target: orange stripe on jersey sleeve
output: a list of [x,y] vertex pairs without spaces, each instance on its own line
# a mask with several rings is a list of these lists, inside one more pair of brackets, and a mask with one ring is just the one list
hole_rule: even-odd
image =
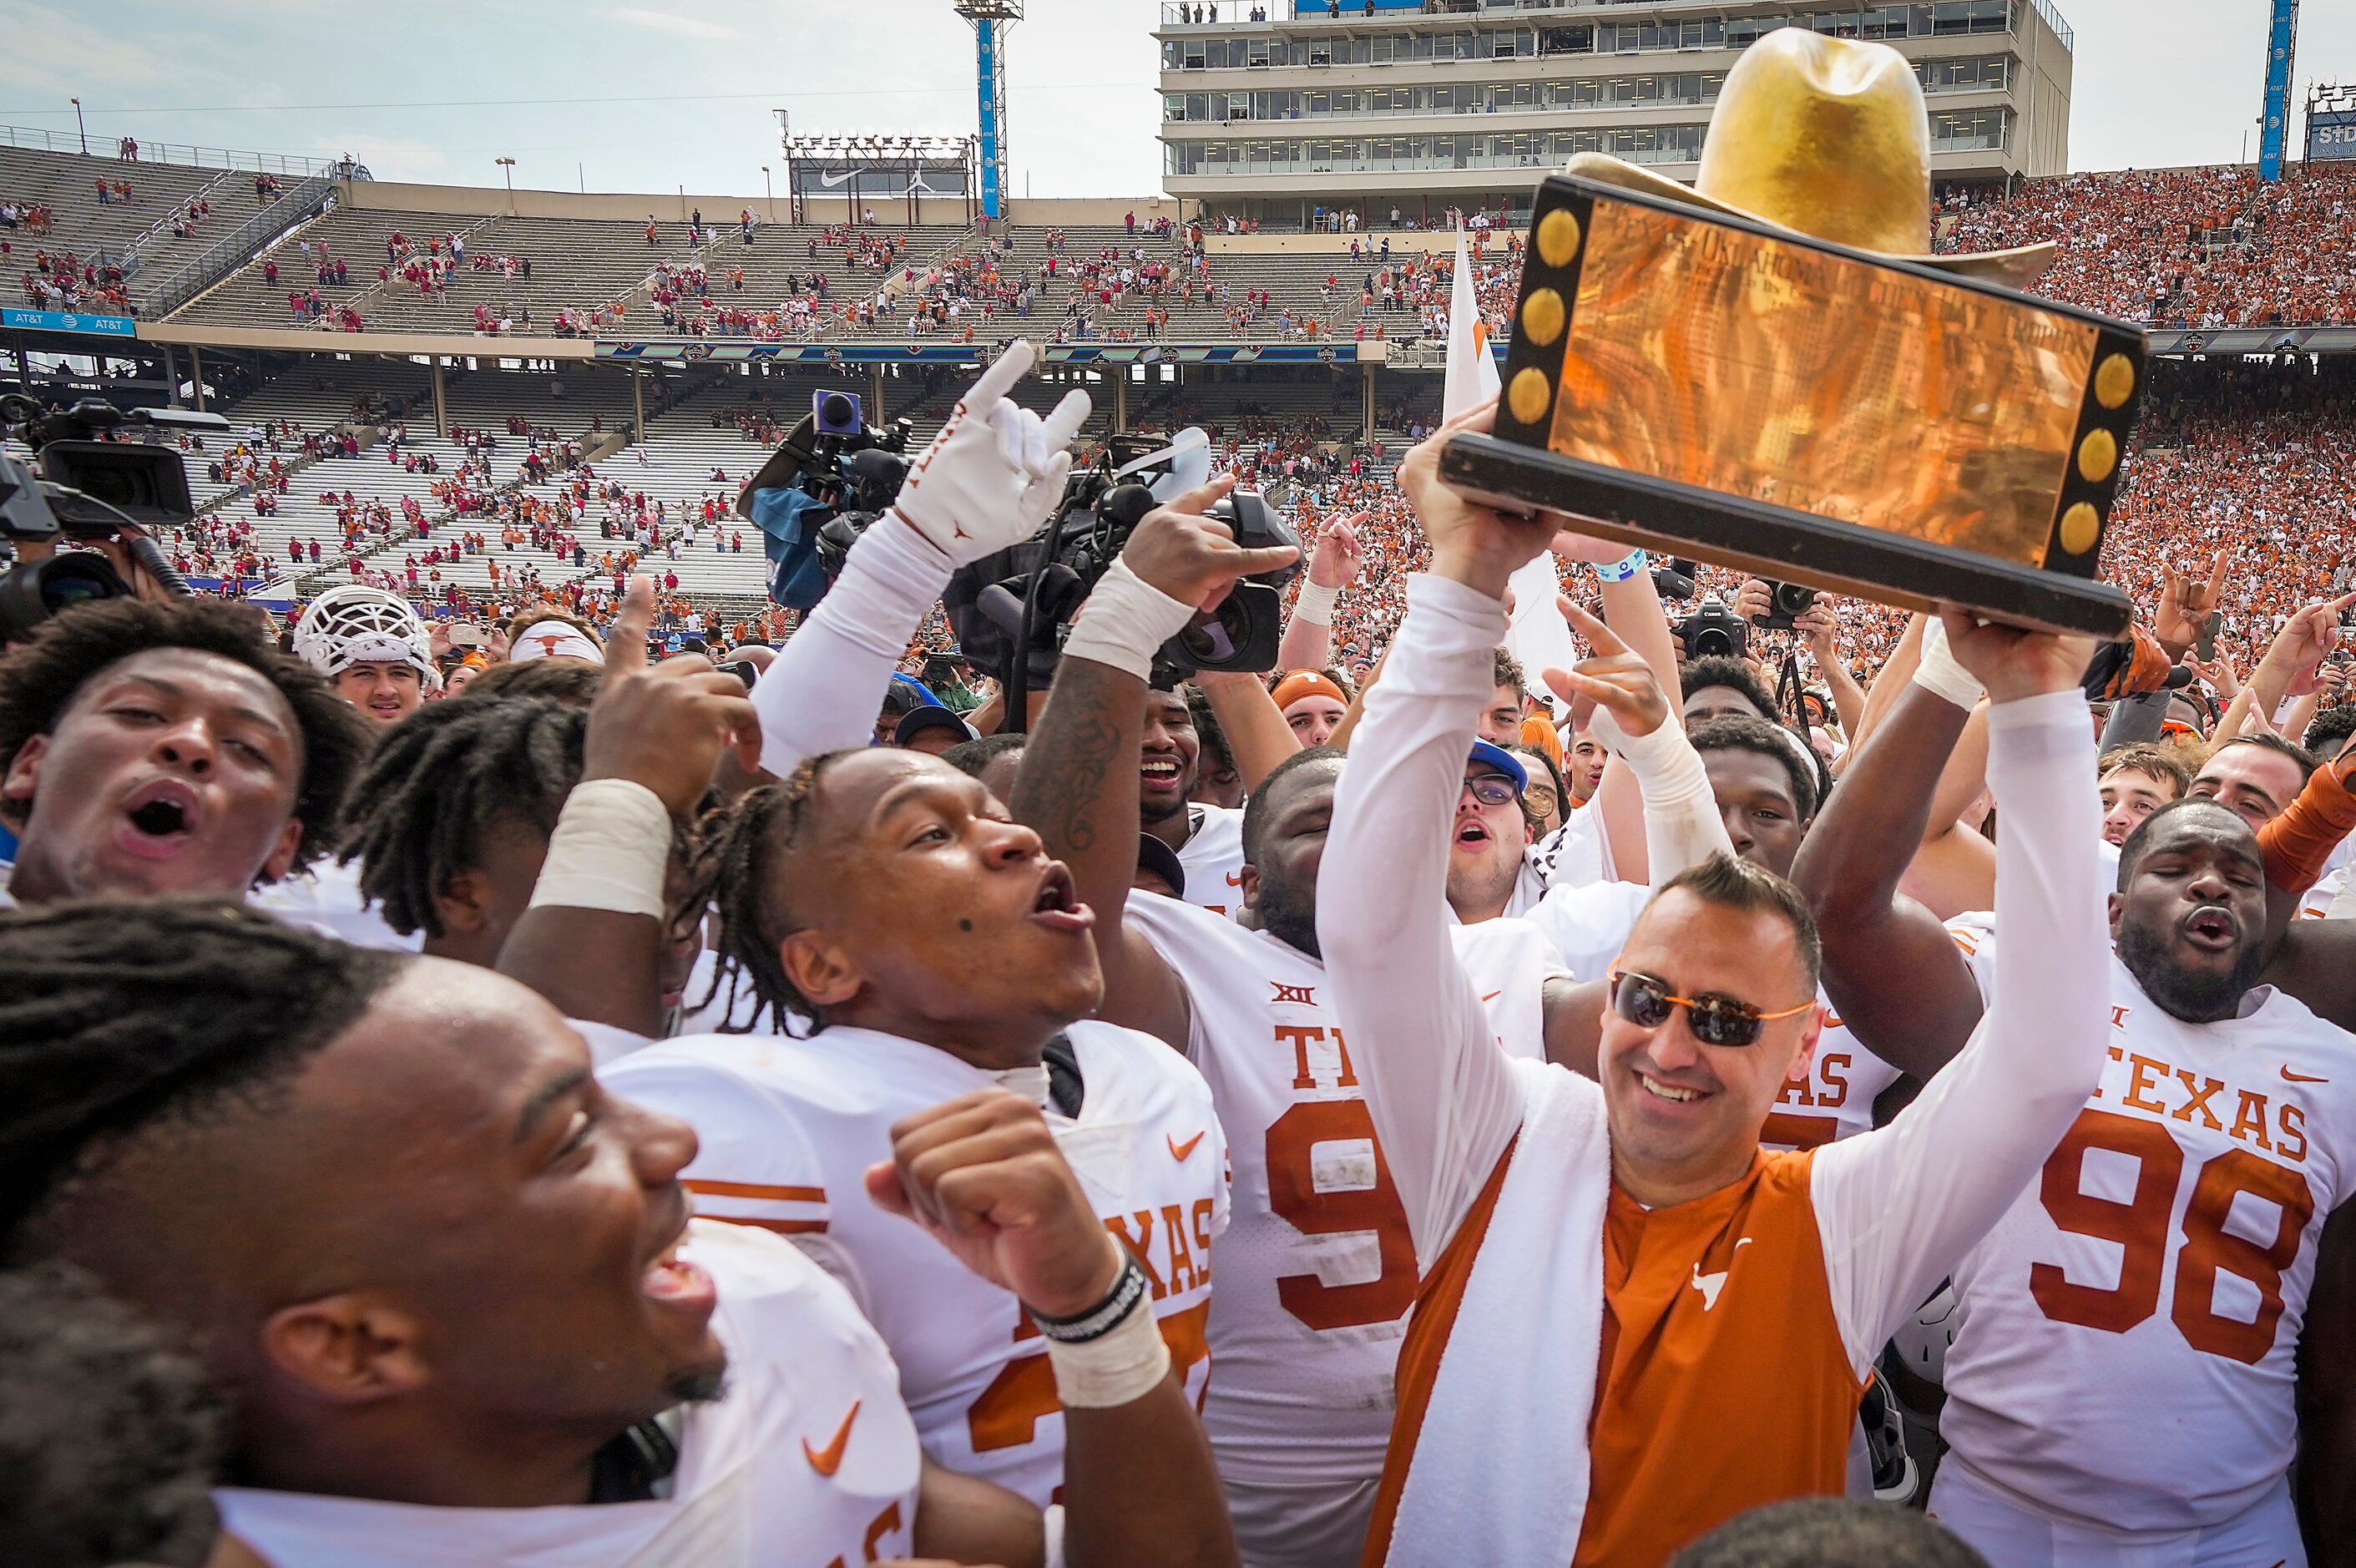
[[681,1184],[690,1191],[709,1196],[797,1202],[824,1203],[827,1194],[821,1187],[781,1186],[684,1177]]
[[830,1218],[825,1189],[819,1187],[765,1184],[698,1177],[683,1179],[682,1185],[695,1196],[695,1212],[699,1218],[765,1230],[782,1235],[821,1233],[828,1230]]

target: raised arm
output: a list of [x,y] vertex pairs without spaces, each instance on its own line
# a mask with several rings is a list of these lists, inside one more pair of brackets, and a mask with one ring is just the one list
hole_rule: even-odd
[[[1987,1014],[1966,1046],[1890,1126],[1815,1151],[1811,1187],[1836,1312],[1854,1369],[1862,1371],[1894,1328],[1997,1221],[2029,1183],[2098,1084],[2109,1041],[2108,939],[2102,882],[2094,743],[2079,683],[2092,642],[1971,623],[1950,611],[1948,632],[1991,694],[1989,777],[2002,816],[1996,914],[2002,950]],[[1893,736],[1904,721],[1903,706],[1881,738]]]
[[1355,580],[1363,565],[1363,553],[1356,536],[1356,526],[1366,515],[1362,512],[1347,518],[1329,518],[1313,543],[1305,576],[1280,644],[1277,668],[1283,671],[1323,670],[1332,663],[1332,625],[1337,596]]
[[[1557,554],[1596,564],[1602,619],[1623,646],[1644,661],[1665,693],[1679,691],[1678,662],[1661,599],[1650,572],[1640,564],[1633,571],[1610,558],[1617,546],[1564,532],[1550,545]],[[1659,883],[1650,866],[1642,787],[1623,758],[1608,768],[1588,809],[1598,811],[1611,849],[1611,863],[1619,880]],[[1680,708],[1673,701],[1667,722],[1682,730]]]
[[648,666],[645,650],[653,615],[653,580],[641,575],[631,580],[584,739],[583,776],[565,801],[530,900],[500,949],[498,972],[534,989],[567,1016],[652,1038],[663,1029],[662,970],[670,930],[665,888],[676,832],[692,818],[724,746],[734,744],[742,765],[752,768],[762,746],[758,718],[736,677],[716,670],[701,656],[683,656]]
[[1435,549],[1433,572],[1408,579],[1408,609],[1393,641],[1384,680],[1369,697],[1339,786],[1318,885],[1318,935],[1336,1007],[1391,1176],[1406,1208],[1419,1256],[1428,1262],[1441,1251],[1521,1123],[1521,1096],[1512,1070],[1455,952],[1445,899],[1449,827],[1494,668],[1491,651],[1506,628],[1503,594],[1512,572],[1545,546],[1547,524],[1515,523],[1464,500],[1437,479],[1439,445],[1457,429],[1487,428],[1494,401],[1451,422],[1406,456],[1400,479]]
[[1071,462],[1067,447],[1091,409],[1086,392],[1072,391],[1044,421],[1005,397],[1034,358],[1027,340],[1017,339],[959,400],[936,440],[916,459],[897,500],[855,542],[838,581],[786,645],[755,688],[754,700],[762,720],[764,768],[781,779],[809,757],[868,744],[883,696],[909,639],[958,568],[1036,534],[1063,494]]
[[1240,575],[1291,560],[1290,547],[1246,551],[1203,513],[1234,485],[1226,475],[1148,514],[1084,606],[1058,661],[1049,700],[1025,748],[1010,807],[1015,818],[1039,832],[1049,854],[1067,862],[1079,899],[1095,912],[1097,946],[1106,985],[1098,1017],[1148,1032],[1183,1049],[1189,1034],[1190,1012],[1183,987],[1164,960],[1123,918],[1138,854],[1140,741],[1147,684],[1154,650],[1185,626],[1199,606],[1217,604]]
[[1976,698],[1968,675],[1943,672],[1953,660],[1933,658],[1852,757],[1842,782],[1803,841],[1792,878],[1809,901],[1824,944],[1824,988],[1834,1009],[1868,1048],[1907,1071],[1927,1079],[1960,1051],[1983,1014],[1979,990],[1965,962],[1937,918],[1898,889],[1925,831],[1933,793]]
[[1257,790],[1267,775],[1286,757],[1301,749],[1300,738],[1290,727],[1261,679],[1251,674],[1199,672],[1194,682],[1204,693],[1234,756],[1240,779],[1247,793]]

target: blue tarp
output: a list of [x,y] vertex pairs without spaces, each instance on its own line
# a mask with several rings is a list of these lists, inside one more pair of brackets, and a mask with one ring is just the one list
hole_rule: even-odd
[[764,536],[764,549],[769,564],[768,596],[780,606],[805,610],[815,607],[828,585],[814,554],[817,532],[833,514],[831,509],[796,489],[774,486],[753,492],[750,512]]

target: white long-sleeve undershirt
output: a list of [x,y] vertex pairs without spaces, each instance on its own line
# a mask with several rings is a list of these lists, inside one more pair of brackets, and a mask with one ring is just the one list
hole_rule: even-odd
[[808,757],[870,744],[884,696],[907,642],[948,584],[953,569],[948,558],[893,512],[886,512],[862,534],[847,555],[842,572],[824,598],[808,614],[755,686],[751,699],[763,722],[763,768],[781,779]]

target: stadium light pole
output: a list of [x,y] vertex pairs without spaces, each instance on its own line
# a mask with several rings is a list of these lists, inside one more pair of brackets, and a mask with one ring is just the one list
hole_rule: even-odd
[[87,156],[89,152],[86,127],[80,100],[74,96],[70,101],[75,109],[82,155]]
[[510,216],[514,215],[515,209],[512,188],[512,168],[517,161],[509,156],[499,156],[494,160],[502,169],[505,179]]

